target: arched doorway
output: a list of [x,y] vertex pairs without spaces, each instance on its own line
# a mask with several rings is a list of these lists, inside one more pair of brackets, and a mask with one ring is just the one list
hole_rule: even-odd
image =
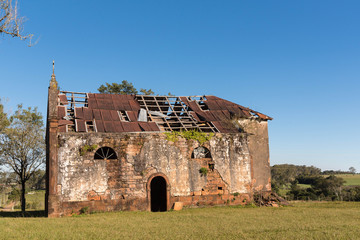
[[151,212],[167,211],[167,185],[166,181],[163,177],[159,176],[155,176],[151,181],[150,186]]

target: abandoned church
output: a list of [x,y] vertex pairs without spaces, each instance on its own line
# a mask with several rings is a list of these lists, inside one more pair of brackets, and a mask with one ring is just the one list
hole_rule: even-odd
[[176,205],[184,206],[227,205],[245,204],[251,200],[255,192],[271,192],[268,135],[268,121],[272,118],[253,110],[214,96],[158,96],[136,95],[101,94],[60,91],[54,73],[49,85],[46,142],[47,140],[47,177],[46,210],[49,217],[59,217],[76,213],[85,208],[91,211],[111,211],[132,210],[165,211],[172,209]]

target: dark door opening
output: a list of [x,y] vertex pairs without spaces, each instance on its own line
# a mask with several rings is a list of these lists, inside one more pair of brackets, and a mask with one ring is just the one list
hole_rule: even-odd
[[151,207],[151,212],[167,211],[167,192],[166,188],[167,188],[165,179],[160,176],[156,176],[158,177],[155,177],[151,180],[150,189]]

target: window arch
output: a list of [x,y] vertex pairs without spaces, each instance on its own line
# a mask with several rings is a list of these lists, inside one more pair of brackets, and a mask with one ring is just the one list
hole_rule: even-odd
[[195,148],[193,152],[192,153],[191,158],[211,158],[211,154],[209,150],[205,147],[200,146],[200,147]]
[[117,156],[115,152],[112,148],[108,147],[101,147],[96,151],[94,155],[94,159],[105,159],[103,160],[110,159],[117,159]]

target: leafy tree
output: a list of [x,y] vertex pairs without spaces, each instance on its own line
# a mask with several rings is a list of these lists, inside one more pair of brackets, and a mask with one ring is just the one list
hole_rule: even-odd
[[360,186],[345,186],[343,190],[343,200],[346,201],[360,201]]
[[[1,171],[0,172],[0,196],[2,192],[5,188],[6,177],[6,173]],[[1,199],[0,201],[1,203]]]
[[0,164],[4,165],[12,169],[18,176],[18,183],[21,184],[21,208],[23,212],[25,212],[26,202],[25,195],[26,183],[34,173],[45,161],[45,150],[44,131],[42,119],[42,115],[38,112],[36,108],[31,108],[23,109],[21,105],[19,105],[15,113],[9,117],[9,125],[5,128],[0,136]]
[[[23,34],[23,29],[24,17],[20,17],[18,16],[18,12],[17,1],[13,2],[13,0],[0,0],[0,35],[10,35],[10,36],[19,38],[23,40],[29,39],[31,42],[32,34]],[[30,41],[29,46],[32,45]]]
[[98,90],[100,93],[117,94],[137,94],[138,92],[131,82],[130,84],[128,81],[124,80],[123,80],[121,84],[115,83],[111,83],[113,84],[106,83],[106,86],[102,85],[98,88]]
[[21,200],[21,193],[19,189],[17,188],[13,188],[10,193],[8,199],[12,201],[16,201],[16,202]]
[[154,95],[155,93],[150,89],[148,90],[141,88],[140,91],[142,94],[147,95]]
[[272,184],[277,187],[280,188],[285,185],[290,185],[292,181],[293,181],[299,176],[316,176],[321,174],[321,169],[317,168],[313,166],[307,167],[309,166],[300,166],[289,164],[282,164],[278,165],[271,166]]
[[293,180],[295,181],[292,181],[289,193],[291,199],[302,200],[313,200],[317,199],[317,196],[312,188],[309,188],[305,189],[298,186],[298,184],[297,180]]
[[345,182],[343,178],[340,178],[333,175],[330,175],[330,176],[326,178],[320,177],[316,179],[312,185],[312,187],[318,194],[319,195],[321,194],[327,197],[331,198],[331,200],[342,200],[342,189],[343,185]]
[[[115,83],[110,84],[108,83],[104,83],[107,85],[101,85],[98,89],[99,93],[116,94],[124,94],[122,95],[131,94],[138,94],[138,93],[137,89],[133,86],[133,84],[128,82],[127,80],[123,80],[121,84]],[[141,87],[140,91],[142,94],[147,95],[154,95],[154,93],[150,88],[149,90],[143,89]]]
[[45,189],[45,178],[46,178],[45,174],[46,174],[45,170],[39,169],[37,170],[36,170],[28,181],[28,183],[27,184],[29,189],[39,190],[44,189]]
[[8,172],[4,171],[6,172],[0,172],[0,184],[9,185],[11,185],[11,183],[16,183],[17,179],[18,178],[16,174],[12,172]]
[[354,167],[350,167],[349,170],[350,173],[355,174],[356,173],[356,169]]
[[8,120],[7,115],[4,111],[4,108],[2,104],[0,102],[0,133],[2,133],[2,132],[5,128],[6,127],[9,125],[9,121]]

